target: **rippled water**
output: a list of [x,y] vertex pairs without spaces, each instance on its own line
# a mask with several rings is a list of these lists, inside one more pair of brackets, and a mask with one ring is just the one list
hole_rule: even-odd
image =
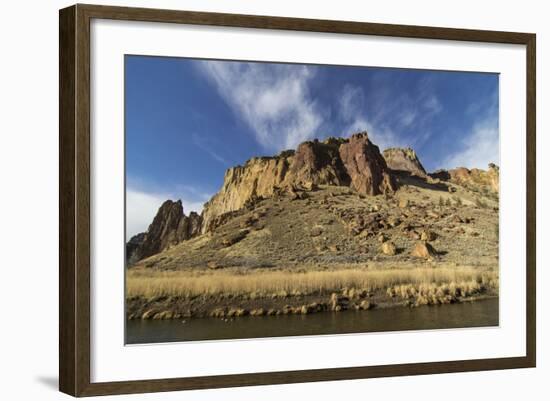
[[403,307],[365,311],[349,311],[337,313],[330,312],[305,315],[287,315],[259,317],[241,317],[228,322],[214,318],[202,318],[182,320],[127,320],[126,332],[128,344],[205,340],[234,339],[289,336],[391,331],[497,326],[499,322],[499,303],[497,298],[476,302],[436,306],[426,306],[412,309]]

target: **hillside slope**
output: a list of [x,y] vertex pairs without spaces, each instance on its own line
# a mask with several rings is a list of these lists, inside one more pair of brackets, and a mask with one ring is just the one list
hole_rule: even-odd
[[388,164],[364,132],[349,139],[333,138],[302,143],[295,152],[288,151],[271,158],[257,158],[227,171],[222,189],[206,204],[202,215],[185,216],[179,202],[165,201],[147,232],[135,236],[128,244],[135,258],[129,264],[127,279],[127,318],[158,319],[211,316],[225,318],[234,316],[334,311],[403,305],[414,306],[457,302],[498,295],[498,168],[492,165],[488,171],[461,169],[426,174],[414,151],[394,149],[384,155],[389,158]]

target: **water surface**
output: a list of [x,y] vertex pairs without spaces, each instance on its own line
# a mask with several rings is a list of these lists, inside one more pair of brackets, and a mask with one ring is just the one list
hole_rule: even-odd
[[307,315],[288,315],[257,317],[240,317],[227,322],[214,318],[202,318],[182,320],[128,320],[126,328],[127,344],[232,339],[331,334],[432,329],[478,327],[497,326],[499,322],[499,305],[498,298],[458,304],[413,308],[399,307],[384,309],[375,309],[368,311],[325,312]]

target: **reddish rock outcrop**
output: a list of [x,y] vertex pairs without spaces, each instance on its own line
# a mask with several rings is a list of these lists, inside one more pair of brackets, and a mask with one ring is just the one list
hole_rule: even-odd
[[414,150],[410,148],[389,148],[384,150],[383,155],[387,165],[391,170],[400,171],[404,171],[419,177],[426,177],[426,172]]
[[289,150],[273,157],[259,157],[250,159],[244,166],[236,166],[226,171],[222,188],[204,205],[202,233],[210,231],[216,226],[215,222],[224,214],[235,211],[258,199],[271,197],[276,194],[287,191],[293,192],[297,187],[306,190],[322,185],[349,186],[362,193],[369,195],[375,195],[392,192],[396,189],[396,184],[377,146],[371,143],[366,133],[354,134],[351,138],[329,138],[323,141],[315,140],[305,142],[299,145],[296,151]]
[[298,146],[294,156],[287,175],[283,184],[298,186],[323,185],[327,185],[348,186],[350,182],[350,177],[344,166],[339,153],[339,147],[346,142],[344,138],[329,138],[322,142],[317,140],[304,142]]
[[161,206],[152,222],[145,233],[141,233],[131,238],[126,245],[126,259],[129,266],[140,260],[153,255],[181,242],[189,239],[200,233],[202,222],[202,217],[195,212],[191,212],[188,217],[184,213],[181,201],[175,201],[167,200]]
[[438,170],[428,175],[432,178],[442,180],[465,186],[470,186],[485,187],[494,192],[499,193],[499,167],[493,163],[490,163],[487,170],[478,169],[476,168],[470,169],[463,167],[447,170]]
[[351,186],[360,193],[371,195],[390,193],[396,190],[396,185],[394,179],[391,175],[384,159],[380,153],[379,148],[370,141],[366,132],[355,134],[351,137],[348,142],[341,144],[339,150],[340,156],[349,176],[351,177]]

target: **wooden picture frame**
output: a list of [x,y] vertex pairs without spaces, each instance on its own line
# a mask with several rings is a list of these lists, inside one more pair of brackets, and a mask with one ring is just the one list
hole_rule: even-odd
[[[383,377],[486,370],[534,367],[536,362],[536,267],[535,263],[536,237],[536,136],[535,132],[536,110],[535,100],[536,38],[534,34],[352,22],[243,15],[86,5],[79,4],[60,10],[59,20],[60,36],[60,87],[59,119],[60,129],[59,203],[60,233],[59,237],[60,273],[59,312],[59,385],[60,391],[75,396],[87,396],[274,384]],[[526,356],[518,357],[388,365],[226,375],[92,383],[90,379],[90,295],[90,38],[90,21],[95,18],[102,19],[267,29],[447,40],[526,45],[527,99],[526,139],[527,143],[527,182],[526,301]]]

